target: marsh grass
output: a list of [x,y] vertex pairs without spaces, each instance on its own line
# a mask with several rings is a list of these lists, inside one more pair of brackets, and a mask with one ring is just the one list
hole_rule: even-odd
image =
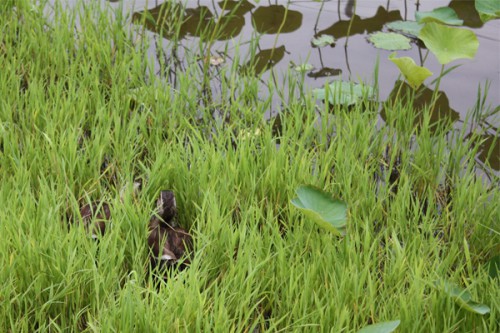
[[[236,64],[220,69],[220,100],[206,99],[201,87],[208,72],[194,62],[182,72],[176,72],[176,86],[153,75],[145,41],[130,32],[125,18],[118,13],[104,12],[89,3],[67,11],[56,5],[51,20],[28,1],[1,2],[0,95],[0,203],[0,332],[116,331],[161,332],[354,331],[370,323],[401,319],[400,332],[493,332],[498,328],[500,291],[497,280],[489,278],[484,263],[500,250],[498,188],[475,174],[477,147],[472,140],[463,140],[465,133],[444,122],[431,130],[429,114],[424,114],[418,129],[414,125],[415,113],[404,104],[386,105],[387,123],[380,126],[377,106],[367,101],[347,110],[318,106],[310,93],[302,92],[299,100],[272,82],[269,89],[289,98],[280,111],[279,131],[264,117],[270,106],[270,98],[259,96],[258,78],[239,74]],[[147,271],[147,224],[160,189],[174,189],[179,207],[179,222],[194,234],[195,250],[190,269],[171,273],[166,283],[158,283]],[[299,184],[314,184],[349,204],[347,236],[340,239],[316,227],[289,204]],[[94,243],[82,227],[66,228],[66,211],[77,211],[79,202],[105,198],[112,206],[112,229]],[[487,304],[492,312],[482,317],[462,310],[432,284],[441,277],[467,288],[477,301]],[[131,183],[136,178],[145,179],[143,191],[134,198]]]

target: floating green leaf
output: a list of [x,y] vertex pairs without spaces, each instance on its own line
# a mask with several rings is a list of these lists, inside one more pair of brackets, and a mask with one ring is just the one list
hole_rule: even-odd
[[443,281],[436,281],[435,284],[437,286],[456,302],[458,305],[468,311],[483,315],[490,312],[490,308],[486,305],[478,303],[472,300],[471,294],[466,290],[446,281],[442,280]]
[[347,219],[347,207],[345,203],[339,200],[335,200],[327,193],[315,187],[307,185],[303,185],[297,188],[296,193],[298,197],[291,200],[291,203],[320,226],[338,235],[345,235]]
[[466,29],[454,28],[435,23],[427,23],[421,31],[419,37],[430,51],[434,53],[438,60],[442,64],[446,64],[456,59],[467,58],[473,59],[479,46],[479,43],[475,34],[471,31]]
[[396,58],[394,53],[389,56],[389,60],[396,64],[401,72],[404,76],[407,81],[413,89],[417,89],[425,80],[425,79],[433,74],[431,71],[424,67],[416,65],[413,59],[409,57]]
[[423,26],[423,24],[421,24],[415,21],[395,21],[386,24],[386,27],[390,30],[406,35],[412,38],[418,38],[418,36]]
[[475,7],[480,16],[481,20],[484,22],[486,22],[493,19],[497,19],[500,18],[500,1],[496,0],[476,0],[475,3]]
[[463,20],[459,19],[456,13],[452,8],[448,7],[441,7],[433,10],[429,12],[423,12],[417,11],[415,14],[416,21],[419,23],[424,23],[435,22],[450,25],[455,25],[459,26],[463,24]]
[[308,63],[305,63],[294,67],[294,70],[298,72],[307,72],[315,68],[314,67],[314,66]]
[[396,321],[378,323],[376,324],[366,326],[357,332],[359,333],[390,333],[394,331],[400,324],[400,320],[394,320]]
[[335,42],[333,36],[332,36],[324,34],[317,38],[313,38],[312,40],[312,44],[317,47],[322,47],[330,45],[333,45]]
[[374,94],[373,88],[369,86],[361,84],[356,84],[351,82],[337,81],[333,81],[324,88],[314,89],[313,92],[318,99],[325,100],[327,94],[328,92],[328,100],[330,104],[335,105],[347,105],[347,106],[355,104],[364,98],[372,98]]
[[375,47],[386,50],[407,50],[411,48],[410,39],[397,33],[391,33],[378,32],[371,34],[368,38],[369,41],[374,44]]

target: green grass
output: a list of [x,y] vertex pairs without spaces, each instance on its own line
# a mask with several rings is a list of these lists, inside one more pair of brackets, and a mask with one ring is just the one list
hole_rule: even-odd
[[[131,36],[124,16],[112,21],[88,3],[74,12],[55,7],[55,15],[50,21],[26,0],[0,3],[0,97],[0,267],[0,332],[57,332],[61,331],[112,332],[208,332],[297,331],[353,332],[370,323],[401,319],[400,332],[494,332],[500,320],[500,290],[498,281],[490,278],[483,264],[500,250],[498,188],[475,174],[475,140],[463,140],[465,133],[446,124],[431,128],[427,114],[418,128],[413,125],[417,115],[405,105],[386,106],[387,124],[379,125],[377,104],[364,102],[349,111],[320,108],[308,92],[283,100],[279,135],[265,116],[272,103],[270,97],[258,97],[259,79],[239,74],[237,66],[227,64],[218,74],[193,60],[176,73],[176,86],[155,76],[143,40]],[[194,233],[195,251],[190,269],[174,275],[157,289],[145,269],[147,258],[147,224],[160,189],[174,189],[179,207],[179,223]],[[340,238],[321,230],[289,204],[299,184],[312,184],[347,202],[350,211],[346,237]],[[77,210],[79,199],[107,199],[112,206],[113,226],[97,245],[80,228],[66,228],[66,210]],[[432,284],[441,277],[468,289],[476,301],[487,304],[492,311],[483,317],[463,310]],[[219,96],[207,96],[201,89],[207,78],[219,80]],[[134,199],[131,182],[136,178],[146,179],[143,191]],[[285,88],[276,83],[268,88],[277,95],[286,97]],[[300,80],[290,76],[288,86],[302,87]],[[76,32],[73,28],[78,16],[83,27]],[[118,197],[122,187],[127,185],[123,201]]]

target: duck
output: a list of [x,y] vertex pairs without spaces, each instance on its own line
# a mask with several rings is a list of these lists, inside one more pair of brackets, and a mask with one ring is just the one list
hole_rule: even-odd
[[[107,226],[111,219],[111,214],[110,205],[103,201],[98,200],[84,205],[80,207],[79,213],[85,229],[90,233],[92,239],[96,240],[105,233]],[[70,222],[74,223],[78,221],[70,216],[69,218]]]
[[148,246],[150,250],[150,258],[151,268],[161,268],[159,269],[178,267],[179,270],[183,270],[190,265],[190,261],[188,255],[192,248],[192,236],[183,228],[176,223],[177,207],[175,196],[173,191],[169,190],[162,190],[156,204],[156,212],[151,218],[149,222],[148,229],[149,233],[148,238]]

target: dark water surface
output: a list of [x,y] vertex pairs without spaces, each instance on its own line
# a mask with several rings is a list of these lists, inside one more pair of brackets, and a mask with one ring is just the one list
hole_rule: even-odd
[[[184,20],[177,37],[186,50],[197,48],[199,28],[206,28],[218,19],[226,26],[211,49],[211,54],[220,54],[222,58],[230,58],[237,48],[243,60],[248,52],[250,42],[259,36],[258,51],[251,66],[263,74],[264,83],[269,77],[272,67],[277,74],[285,73],[293,66],[309,63],[315,67],[306,73],[306,85],[311,88],[321,88],[327,82],[337,79],[360,81],[372,84],[374,69],[379,58],[379,78],[380,100],[387,100],[396,85],[399,74],[397,67],[387,59],[392,52],[377,49],[367,41],[367,35],[377,31],[388,31],[383,27],[387,23],[399,20],[414,20],[418,2],[414,0],[358,0],[355,8],[353,0],[309,1],[229,1],[223,9],[223,1],[211,1],[207,0],[172,2],[183,5],[173,6],[162,0],[100,0],[102,5],[124,10],[130,16],[134,25],[143,22],[143,13],[147,10],[151,23],[146,25],[150,38],[171,41],[175,36],[167,31],[183,12]],[[465,119],[466,113],[475,107],[479,84],[483,87],[489,81],[490,87],[486,103],[492,110],[500,106],[500,20],[492,20],[483,25],[475,9],[473,0],[419,0],[419,11],[430,11],[437,7],[448,6],[454,9],[467,27],[476,33],[480,44],[478,52],[473,60],[466,59],[454,61],[446,66],[462,65],[445,76],[440,85],[441,96],[439,117],[446,117],[456,121]],[[408,56],[421,66],[428,50],[414,42],[410,50],[397,52],[399,56]],[[490,126],[487,142],[500,148],[497,138],[500,119],[499,115],[488,119]],[[433,54],[428,54],[424,64],[435,74],[423,83],[428,85],[441,72],[441,66]],[[321,48],[313,47],[310,40],[321,35],[329,35],[335,37],[336,45]],[[496,170],[500,169],[499,152],[489,161]],[[69,0],[70,6],[76,4],[78,0]],[[433,86],[428,86],[428,93],[432,93]],[[151,52],[152,56],[157,54],[153,46]],[[228,15],[235,6],[240,7]],[[351,24],[349,38],[347,32]],[[158,26],[162,27],[160,36]]]

